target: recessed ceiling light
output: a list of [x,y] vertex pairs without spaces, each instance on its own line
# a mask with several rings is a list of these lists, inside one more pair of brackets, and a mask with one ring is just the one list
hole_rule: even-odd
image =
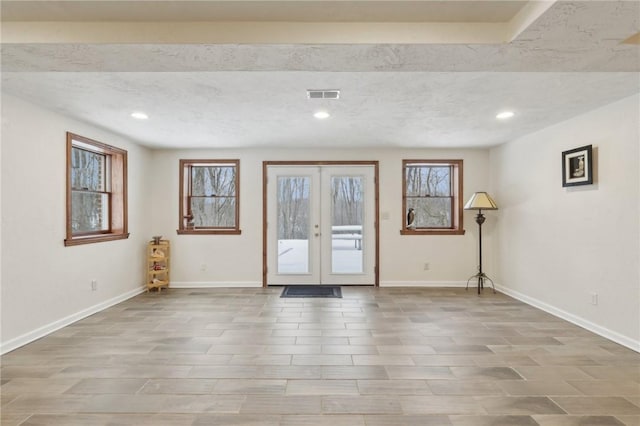
[[143,112],[137,111],[136,112],[132,112],[130,115],[132,118],[140,120],[145,120],[149,118],[147,114]]
[[496,118],[499,119],[503,120],[506,119],[513,117],[515,115],[514,112],[510,111],[503,111],[496,115]]
[[325,119],[330,117],[330,115],[328,112],[324,111],[319,111],[315,113],[314,112],[314,117],[318,119]]

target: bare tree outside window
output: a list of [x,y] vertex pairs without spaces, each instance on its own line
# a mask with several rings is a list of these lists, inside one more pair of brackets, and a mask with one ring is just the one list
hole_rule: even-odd
[[360,177],[346,176],[332,177],[333,218],[332,223],[335,226],[362,225],[363,217],[363,179]]
[[238,202],[239,186],[238,182],[239,160],[180,160],[180,185],[181,189],[180,222],[178,233],[201,233],[205,234],[220,233],[240,233],[238,222],[238,215],[239,209]]
[[[278,240],[308,240],[310,227],[309,221],[310,183],[308,177],[298,176],[283,176],[278,178]],[[331,183],[331,190],[333,209],[332,225],[336,226],[353,225],[362,225],[363,209],[363,196],[362,177],[356,177],[346,176],[344,177],[333,177]]]
[[192,187],[190,202],[190,211],[193,216],[193,223],[195,227],[230,228],[235,226],[235,191],[236,169],[232,166],[193,166],[191,175]]
[[406,166],[406,178],[407,210],[413,207],[415,214],[415,228],[451,228],[452,210],[451,166]]
[[282,177],[278,177],[278,187],[277,191],[278,199],[278,229],[277,236],[278,240],[307,240],[309,237],[309,212],[310,182],[308,177],[293,177],[286,176]]
[[108,231],[109,227],[109,207],[108,180],[105,174],[107,159],[106,155],[89,151],[79,148],[73,147],[71,153],[72,215],[71,226],[74,234]]
[[[403,210],[403,233],[409,234],[430,233],[462,233],[462,209],[460,196],[462,192],[462,160],[404,160],[403,165],[403,181],[404,185]],[[412,223],[406,223],[411,218]]]
[[64,245],[69,246],[128,238],[127,225],[127,151],[71,133],[67,133],[67,230]]

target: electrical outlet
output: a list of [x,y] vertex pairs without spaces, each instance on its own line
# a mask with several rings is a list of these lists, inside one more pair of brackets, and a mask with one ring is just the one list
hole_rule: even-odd
[[598,305],[598,294],[596,293],[591,293],[591,304],[595,306],[596,305]]
[[426,271],[430,270],[430,263],[426,262],[425,264],[424,262],[424,267],[423,267],[424,269],[422,270]]
[[203,262],[200,266],[200,270],[202,271],[206,271],[207,269],[207,265],[204,263]]
[[97,291],[98,287],[98,283],[95,279],[91,281],[91,290],[93,291]]

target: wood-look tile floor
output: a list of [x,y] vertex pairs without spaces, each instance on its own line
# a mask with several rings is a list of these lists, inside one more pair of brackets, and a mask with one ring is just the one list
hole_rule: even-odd
[[515,425],[572,426],[640,425],[640,354],[506,296],[487,291],[480,297],[463,289],[410,289],[343,287],[343,299],[280,299],[281,287],[262,289],[172,289],[158,293],[145,293],[71,325],[2,357],[1,378],[2,425],[219,425],[294,426]]

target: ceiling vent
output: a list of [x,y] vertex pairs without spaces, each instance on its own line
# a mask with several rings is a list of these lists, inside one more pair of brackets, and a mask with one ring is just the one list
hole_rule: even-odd
[[340,91],[341,90],[307,90],[307,95],[309,99],[339,99]]

